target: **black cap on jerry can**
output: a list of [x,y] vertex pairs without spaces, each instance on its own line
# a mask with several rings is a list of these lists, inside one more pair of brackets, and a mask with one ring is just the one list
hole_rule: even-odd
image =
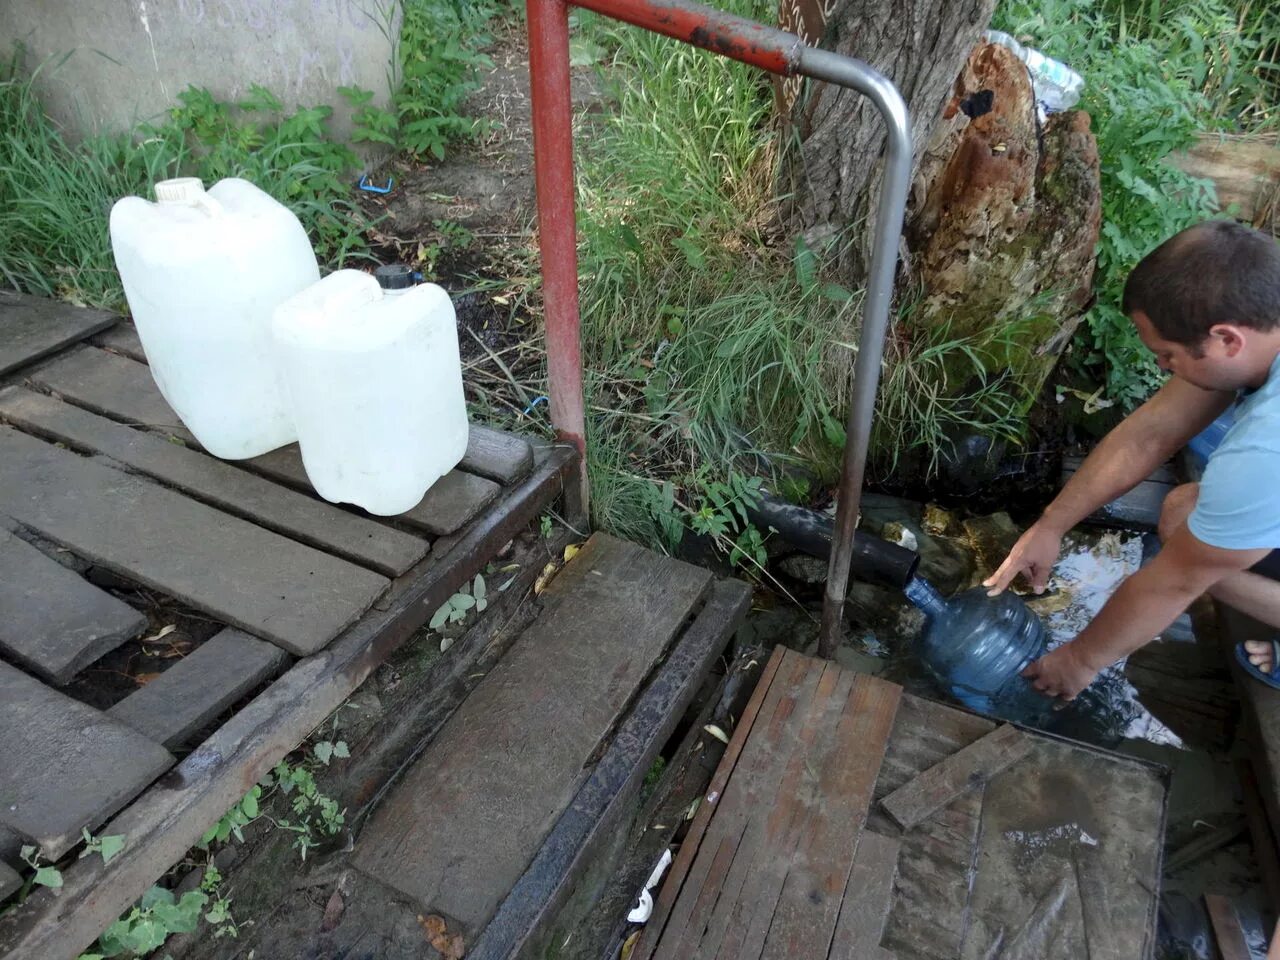
[[403,264],[389,264],[377,268],[374,272],[375,279],[383,290],[395,290],[404,289],[414,286],[417,280],[415,272],[410,266]]

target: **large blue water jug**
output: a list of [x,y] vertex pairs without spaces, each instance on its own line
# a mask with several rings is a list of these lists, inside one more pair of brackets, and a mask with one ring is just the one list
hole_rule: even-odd
[[928,582],[916,577],[905,589],[906,596],[926,614],[926,625],[919,641],[920,658],[937,680],[958,701],[976,711],[1032,725],[1042,725],[1052,714],[1052,700],[1034,690],[1030,683],[1019,674],[1046,651],[1047,638],[1042,622],[1018,596],[1008,591],[990,598],[983,587],[968,590],[947,601]]
[[1234,405],[1222,413],[1207,427],[1188,442],[1187,448],[1197,469],[1202,472],[1210,456],[1214,452],[1234,423]]

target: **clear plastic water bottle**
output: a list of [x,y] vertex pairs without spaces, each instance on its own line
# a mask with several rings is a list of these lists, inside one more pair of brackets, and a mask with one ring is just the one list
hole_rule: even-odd
[[1016,595],[1008,591],[989,598],[984,587],[974,588],[950,600],[943,598],[932,585],[916,576],[904,591],[909,600],[925,613],[927,622],[919,643],[920,658],[942,686],[961,703],[978,712],[1036,726],[1044,725],[1052,715],[1053,701],[1038,692],[1019,674],[1046,651],[1047,637],[1039,617]]
[[1068,66],[1033,49],[1025,46],[1008,34],[998,31],[985,31],[984,38],[989,42],[1004,46],[1009,49],[1026,64],[1032,80],[1034,95],[1044,114],[1068,110],[1079,101],[1084,85],[1084,79]]

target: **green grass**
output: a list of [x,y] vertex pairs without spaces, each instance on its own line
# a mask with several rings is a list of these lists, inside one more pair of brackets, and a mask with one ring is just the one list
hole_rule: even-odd
[[[825,483],[836,478],[863,296],[825,277],[813,250],[781,240],[775,226],[775,134],[771,124],[772,90],[763,73],[663,38],[581,16],[588,36],[613,55],[608,74],[616,88],[615,112],[577,140],[581,148],[579,190],[584,360],[588,369],[589,461],[597,524],[643,542],[670,542],[671,499],[661,484],[670,480],[690,503],[673,503],[686,527],[710,485],[767,463],[778,470],[799,465]],[[907,315],[889,346],[873,459],[883,472],[891,469],[904,445],[930,466],[949,430],[961,425],[1004,435],[1015,434],[1026,401],[999,375],[991,375],[1002,332],[977,342],[914,328]],[[966,384],[951,395],[934,381],[942,369],[966,371]],[[773,15],[767,3],[736,0],[731,11],[760,20]]]
[[[287,113],[268,91],[256,86],[240,105],[218,101],[206,89],[188,88],[163,124],[142,126],[128,135],[90,138],[77,145],[70,144],[37,102],[32,78],[18,71],[16,57],[0,73],[0,279],[18,290],[114,309],[124,303],[110,248],[107,219],[113,202],[126,195],[150,196],[154,181],[181,175],[199,176],[208,184],[227,176],[248,179],[293,209],[309,232],[321,261],[335,266],[364,252],[366,221],[351,197],[350,173],[358,161],[348,148],[329,139],[326,123],[331,108],[313,107]],[[38,69],[57,69],[54,62]]]

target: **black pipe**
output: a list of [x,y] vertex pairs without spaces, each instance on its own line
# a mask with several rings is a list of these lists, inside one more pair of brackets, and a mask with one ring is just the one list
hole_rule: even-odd
[[[785,540],[811,556],[823,559],[829,558],[833,538],[834,524],[831,518],[822,513],[785,502],[763,493],[755,507],[748,510],[754,524],[763,529],[773,528]],[[902,590],[915,574],[920,558],[916,552],[855,529],[853,536],[852,558],[850,572],[850,578]]]

